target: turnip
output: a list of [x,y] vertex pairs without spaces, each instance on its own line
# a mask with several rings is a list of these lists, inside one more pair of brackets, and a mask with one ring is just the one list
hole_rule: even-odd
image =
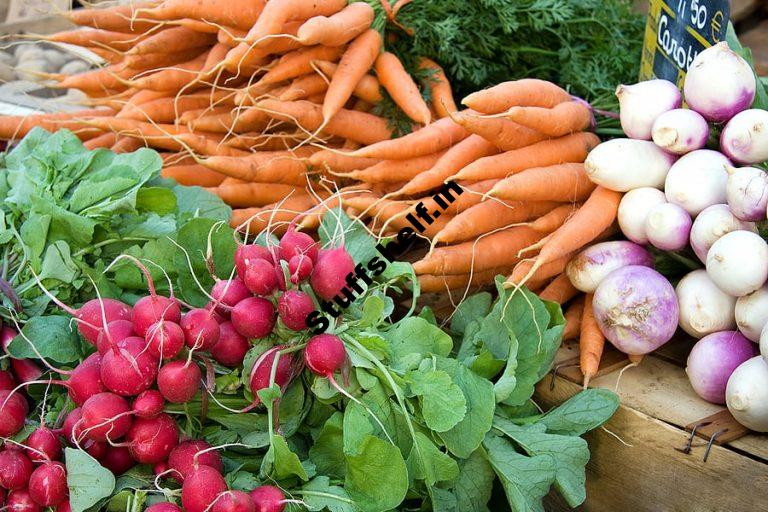
[[331,300],[347,285],[346,280],[348,275],[354,272],[355,265],[353,259],[343,247],[338,247],[332,249],[320,251],[312,272],[310,279],[311,287],[318,296],[326,300]]
[[660,79],[654,79],[641,82],[634,85],[619,85],[615,93],[620,103],[620,120],[622,128],[626,135],[633,139],[650,140],[654,121],[663,113],[681,107],[681,94],[678,88],[671,82]]
[[649,242],[654,246],[660,249],[668,251],[676,251],[685,248],[688,244],[692,222],[690,215],[681,207],[672,203],[664,203],[656,206],[650,210],[646,219],[645,229]]
[[304,255],[310,258],[313,262],[317,260],[318,254],[318,245],[310,235],[302,232],[296,231],[294,226],[290,225],[285,233],[281,238],[279,244],[279,254],[281,259],[289,261],[295,256]]
[[0,390],[9,391],[15,389],[16,385],[15,379],[12,374],[8,371],[0,370]]
[[[273,366],[278,353],[285,347],[278,345],[267,350],[261,354],[254,364],[250,374],[249,385],[250,389],[254,396],[254,403],[259,403],[258,391],[270,387],[270,378]],[[293,359],[290,353],[280,355],[277,364],[274,381],[279,387],[284,388],[289,384],[293,377]]]
[[68,491],[65,466],[59,462],[45,462],[35,469],[31,475],[29,480],[28,489],[30,496],[38,505],[45,507],[55,506],[64,501],[67,497]]
[[161,320],[151,325],[147,330],[145,339],[147,343],[147,348],[154,357],[160,359],[172,359],[181,351],[185,344],[185,333],[179,324],[161,319]]
[[733,231],[722,236],[713,244],[707,254],[706,266],[707,272],[715,284],[726,293],[738,297],[752,293],[763,285],[768,277],[768,244],[757,234],[747,231]]
[[680,158],[670,169],[665,182],[664,189],[668,201],[684,208],[692,216],[696,216],[708,206],[726,203],[726,190],[728,178],[727,167],[732,165],[730,161],[719,152],[703,149],[688,153]]
[[701,338],[709,334],[719,331],[733,330],[736,326],[734,312],[736,299],[720,290],[703,268],[688,273],[677,285],[676,291],[679,308],[679,325],[687,333],[696,338]]
[[81,409],[81,435],[92,440],[102,442],[109,440],[117,440],[127,433],[132,423],[130,406],[124,398],[113,393],[105,392],[93,396],[87,400]]
[[274,259],[272,253],[266,247],[256,244],[243,244],[238,246],[234,255],[234,261],[237,273],[240,279],[244,280],[245,274],[248,266],[254,261],[258,259],[263,259],[271,263],[274,263]]
[[167,401],[173,403],[184,403],[190,401],[195,395],[200,386],[202,375],[198,366],[190,360],[177,360],[166,363],[160,370],[158,374],[157,381],[158,388],[160,392]]
[[[736,217],[745,221],[758,221],[766,219],[766,208],[768,204],[768,174],[761,169],[753,167],[735,168],[728,166],[727,170],[729,174],[726,191],[727,202],[731,210]],[[765,128],[768,129],[768,123]]]
[[220,324],[220,334],[219,341],[210,351],[211,356],[219,363],[225,366],[234,367],[241,365],[247,352],[251,346],[247,339],[236,331],[233,325],[229,320]]
[[294,331],[300,331],[307,328],[306,322],[307,316],[315,310],[314,303],[309,295],[303,292],[295,290],[289,290],[282,294],[278,300],[278,313],[281,320],[285,326]]
[[146,390],[135,398],[132,405],[132,410],[135,416],[142,418],[153,418],[160,414],[163,410],[165,404],[165,400],[160,392],[156,390]]
[[211,290],[211,296],[213,300],[225,306],[224,308],[220,306],[216,308],[216,312],[221,315],[228,315],[232,307],[242,300],[251,296],[251,292],[245,284],[240,278],[225,280],[217,280]]
[[43,508],[32,499],[27,489],[19,489],[9,492],[6,499],[5,508],[8,512],[42,512]]
[[114,344],[128,337],[135,335],[133,328],[133,322],[128,320],[120,319],[112,321],[107,324],[107,328],[101,331],[98,336],[96,346],[99,353],[103,354]]
[[256,509],[253,501],[249,494],[242,491],[234,490],[224,492],[218,496],[212,509],[212,512],[255,512]]
[[119,476],[134,467],[137,463],[132,456],[128,448],[124,446],[109,446],[105,454],[99,461],[102,466],[109,470],[114,474]]
[[632,190],[624,194],[619,205],[617,217],[620,229],[627,239],[638,244],[647,244],[648,240],[645,230],[645,221],[650,210],[659,204],[666,203],[666,197],[663,192],[655,188],[647,187],[640,187]]
[[620,351],[630,355],[644,355],[656,349],[671,339],[677,327],[679,311],[674,289],[671,285],[661,274],[647,267],[633,265],[617,269],[604,278],[594,293],[593,304],[595,317],[602,332],[611,343]]
[[311,259],[305,255],[298,255],[291,258],[288,263],[290,279],[293,284],[297,284],[308,278],[311,274],[314,267]]
[[278,278],[275,265],[268,261],[263,259],[259,259],[249,262],[245,272],[245,276],[243,280],[248,289],[255,295],[264,296],[270,295],[278,286]]
[[191,349],[196,350],[208,351],[217,343],[220,335],[219,324],[212,315],[212,311],[200,308],[189,310],[183,317],[179,325],[184,333],[185,344]]
[[281,489],[277,487],[269,485],[264,485],[251,490],[249,494],[254,503],[256,508],[256,512],[282,512],[285,508],[285,496]]
[[726,234],[733,231],[742,230],[757,232],[757,230],[754,223],[743,221],[734,216],[729,207],[724,204],[719,204],[708,207],[697,216],[692,225],[690,239],[690,244],[699,259],[706,264],[706,257],[710,247],[721,237]]
[[152,464],[167,460],[173,448],[179,443],[179,433],[175,421],[167,413],[162,413],[153,418],[136,418],[128,431],[126,438],[131,456],[138,462],[144,464]]
[[677,157],[664,151],[652,142],[639,140],[618,138],[610,140],[599,145],[590,152],[584,164],[586,173],[593,182],[606,188],[617,191],[625,192],[642,187],[662,188],[670,168],[675,161]]
[[689,109],[674,109],[660,115],[655,121],[652,128],[652,137],[655,144],[667,151],[675,154],[682,155],[705,147],[708,140],[710,131],[708,123],[701,114]]
[[0,487],[9,490],[23,489],[27,487],[27,484],[34,468],[32,461],[25,455],[23,451],[16,449],[6,449],[0,452]]
[[754,342],[759,342],[763,328],[768,322],[768,286],[764,286],[747,295],[738,298],[736,302],[735,311],[735,315],[736,323],[740,332],[746,337]]
[[168,463],[169,469],[173,470],[173,475],[175,479],[181,483],[195,467],[202,465],[214,468],[218,472],[223,472],[223,464],[220,456],[208,443],[201,439],[180,442],[171,452],[168,458]]
[[182,506],[185,512],[205,512],[214,501],[218,495],[227,490],[226,482],[220,472],[210,466],[200,465],[191,470],[184,480],[181,497],[182,502]]
[[731,50],[726,42],[722,42],[700,52],[694,59],[688,69],[684,85],[685,100],[689,107],[703,115],[707,120],[715,122],[724,122],[743,110],[748,109],[754,100],[756,89],[756,80],[750,65],[740,56]]
[[631,242],[624,241],[601,242],[585,249],[570,261],[566,268],[566,273],[573,286],[579,290],[588,293],[593,293],[602,280],[613,271],[624,266],[631,265],[653,266],[653,258],[649,252],[641,246]]
[[60,459],[62,454],[62,445],[57,434],[45,426],[41,426],[34,430],[25,441],[25,445],[30,448],[27,452],[30,459],[36,463],[47,461],[55,461]]
[[703,399],[713,403],[724,404],[726,400],[726,385],[730,376],[737,367],[757,354],[756,346],[750,341],[737,331],[720,331],[706,336],[699,340],[690,352],[687,362],[686,373],[695,392]]
[[231,313],[231,322],[236,331],[248,339],[263,338],[272,332],[276,319],[275,309],[271,302],[261,297],[250,297],[238,303],[233,309]]
[[157,373],[158,361],[147,348],[144,339],[139,337],[129,337],[118,343],[102,356],[100,373],[102,382],[107,389],[121,396],[135,396],[149,388],[154,383]]
[[21,430],[24,424],[25,417],[29,411],[27,402],[23,396],[18,392],[14,391],[0,391],[0,437],[11,437]]
[[181,508],[174,504],[166,502],[162,502],[160,503],[156,503],[146,508],[145,512],[183,512]]
[[720,141],[721,151],[736,162],[747,164],[757,164],[768,160],[768,111],[760,109],[750,109],[736,114],[726,125],[721,134]]
[[732,374],[728,381],[726,389],[726,404],[733,417],[742,425],[757,432],[768,432],[768,365],[762,357],[758,356],[750,359],[741,364]]

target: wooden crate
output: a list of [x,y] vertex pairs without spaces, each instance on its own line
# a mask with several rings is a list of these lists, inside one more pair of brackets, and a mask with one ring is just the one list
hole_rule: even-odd
[[[617,390],[621,398],[621,407],[604,427],[586,435],[592,455],[587,468],[587,501],[578,510],[600,512],[739,512],[768,511],[768,436],[751,433],[722,445],[713,444],[707,460],[703,462],[707,441],[698,435],[694,438],[690,454],[680,452],[691,436],[685,427],[726,409],[700,399],[691,388],[684,371],[686,357],[693,341],[680,339],[645,357],[638,367],[628,368],[619,376],[629,361],[612,351],[606,356],[607,364],[589,386]],[[537,387],[536,400],[545,409],[560,404],[581,389],[578,367],[560,366],[556,377],[544,379]],[[566,344],[558,353],[556,366],[572,363],[578,355],[578,348]],[[547,510],[554,512],[571,510],[554,492],[547,498]]]

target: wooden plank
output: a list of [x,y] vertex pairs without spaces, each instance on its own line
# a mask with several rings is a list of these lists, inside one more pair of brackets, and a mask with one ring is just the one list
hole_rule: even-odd
[[[684,446],[688,435],[685,431],[622,404],[614,416],[603,429],[598,429],[586,435],[592,455],[587,468],[587,501],[579,510],[588,512],[623,511],[641,512],[744,511],[765,510],[768,497],[768,466],[724,447],[713,445],[708,461],[703,464],[704,442],[694,444],[692,452],[688,456],[673,449]],[[536,400],[546,408],[555,406],[579,391],[579,386],[559,377],[553,391],[543,381],[537,388]],[[554,512],[571,510],[558,499],[551,497],[546,500],[547,511]],[[747,487],[750,492],[738,492]]]
[[749,429],[738,423],[727,408],[708,417],[696,421],[686,426],[685,430],[691,432],[695,431],[696,435],[709,441],[711,438],[715,444],[725,444],[736,440],[746,435],[749,431]]

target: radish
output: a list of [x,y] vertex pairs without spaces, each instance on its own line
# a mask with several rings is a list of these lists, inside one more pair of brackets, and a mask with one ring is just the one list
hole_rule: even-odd
[[219,495],[212,509],[212,512],[255,512],[256,509],[253,501],[249,494],[242,491],[234,490],[230,490]]
[[102,382],[107,389],[121,396],[135,396],[149,388],[154,383],[157,373],[158,361],[147,348],[144,339],[139,337],[129,337],[118,343],[102,357],[100,373]]
[[231,313],[231,322],[236,331],[248,339],[263,338],[272,332],[276,320],[275,309],[271,302],[261,297],[250,297],[238,303],[233,309]]
[[145,512],[183,512],[181,508],[174,504],[166,502],[160,502],[162,503],[157,503],[150,506],[145,509]]
[[157,476],[163,476],[167,473],[169,469],[168,466],[167,461],[162,461],[164,462],[157,463],[153,465],[153,473]]
[[294,331],[300,331],[307,328],[306,321],[308,315],[314,311],[315,307],[311,297],[302,291],[290,290],[282,294],[278,300],[278,313],[281,320],[286,327]]
[[681,207],[672,203],[664,203],[656,206],[650,210],[646,219],[645,227],[645,231],[649,241],[653,246],[666,251],[676,251],[685,248],[688,244],[692,222],[690,215]]
[[727,233],[738,230],[743,230],[757,232],[757,230],[754,223],[742,221],[735,216],[727,205],[723,204],[719,204],[708,207],[699,214],[694,221],[691,229],[690,244],[699,259],[706,264],[707,253],[714,242]]
[[[254,403],[259,403],[258,391],[270,387],[270,378],[275,359],[279,351],[286,347],[279,345],[269,349],[259,356],[255,363],[250,374],[249,385],[250,389],[254,396]],[[293,359],[291,354],[283,354],[278,359],[274,382],[276,384],[283,389],[291,382],[293,375]]]
[[740,332],[749,339],[754,342],[759,342],[762,330],[768,321],[768,286],[764,286],[747,295],[738,298],[736,302],[735,311],[735,315],[736,323]]
[[238,246],[234,255],[234,260],[237,273],[240,278],[244,280],[245,274],[248,267],[252,262],[259,259],[263,259],[271,263],[274,261],[272,254],[266,247],[256,244],[244,244]]
[[119,439],[129,431],[132,422],[130,406],[124,398],[113,393],[105,392],[93,396],[87,400],[81,409],[81,434],[89,439],[100,442]]
[[627,192],[623,197],[619,205],[617,217],[620,229],[625,236],[630,240],[638,244],[648,244],[648,239],[645,230],[645,223],[648,213],[657,205],[666,203],[666,197],[663,192],[655,188],[647,187],[640,187]]
[[34,430],[25,441],[25,445],[30,448],[27,452],[29,457],[33,462],[38,463],[46,461],[55,461],[60,459],[62,454],[62,445],[57,434],[45,427],[41,426]]
[[721,133],[720,142],[721,151],[735,161],[746,164],[757,164],[768,160],[768,111],[760,109],[750,109],[736,114],[727,124]]
[[84,439],[82,420],[82,408],[76,408],[69,413],[65,418],[64,424],[62,426],[62,434],[72,445],[77,446],[83,449],[96,460],[100,460],[105,456],[107,449],[107,444],[103,442],[99,442],[88,439]]
[[45,462],[33,471],[30,477],[28,485],[28,490],[31,498],[39,505],[46,507],[56,506],[66,499],[68,491],[65,466],[59,462]]
[[661,114],[655,121],[652,128],[652,136],[654,143],[666,151],[676,154],[681,155],[706,147],[710,132],[709,125],[703,116],[693,110],[687,109],[674,109]]
[[251,490],[249,494],[254,503],[256,508],[256,512],[282,512],[285,508],[285,496],[281,489],[277,487],[269,485],[264,485]]
[[728,174],[725,168],[732,165],[729,159],[720,153],[710,150],[703,149],[688,153],[680,158],[670,169],[665,181],[664,188],[667,200],[682,207],[692,216],[696,216],[708,206],[725,203]]
[[179,440],[179,433],[175,421],[167,413],[162,413],[153,418],[136,418],[126,436],[131,456],[138,462],[144,464],[152,464],[167,460],[168,456]]
[[699,340],[690,352],[687,362],[686,373],[695,392],[703,399],[716,404],[724,404],[726,400],[726,385],[730,376],[739,365],[758,354],[754,344],[737,331],[722,331],[710,334]]
[[165,400],[160,392],[156,390],[146,390],[135,398],[132,405],[132,410],[135,416],[142,418],[153,418],[160,414],[163,410],[165,404]]
[[278,276],[276,272],[276,267],[269,261],[262,259],[259,259],[249,262],[245,272],[244,282],[247,287],[253,294],[261,296],[270,295],[278,286]]
[[69,380],[61,383],[68,388],[68,393],[70,397],[76,405],[81,406],[87,399],[96,394],[107,390],[101,379],[101,364],[102,358],[97,352],[89,356],[79,364],[70,372],[64,372],[69,374]]
[[342,247],[320,251],[310,277],[310,283],[312,288],[318,296],[326,300],[330,300],[340,292],[346,285],[346,280],[348,275],[354,272],[355,263],[347,251]]
[[180,326],[184,334],[185,343],[190,349],[206,351],[211,349],[218,341],[220,335],[219,324],[212,315],[212,312],[201,308],[193,309],[186,313],[181,320]]
[[584,250],[569,262],[566,268],[566,273],[573,286],[579,290],[588,293],[593,293],[602,280],[613,271],[624,266],[637,265],[652,267],[653,263],[653,258],[649,252],[641,246],[631,242],[623,241],[613,241],[596,244]]
[[21,430],[24,424],[25,417],[29,411],[27,401],[19,392],[11,391],[0,391],[0,437],[11,437]]
[[696,338],[701,338],[709,334],[719,331],[733,330],[736,325],[734,313],[736,302],[735,298],[721,291],[711,279],[705,270],[699,269],[689,273],[680,280],[676,288],[676,293],[679,306],[679,325],[687,333]]
[[159,391],[168,402],[175,403],[184,403],[190,401],[196,394],[201,382],[202,376],[199,367],[191,361],[179,360],[166,363],[160,370],[158,374],[157,383]]
[[201,465],[191,470],[186,477],[182,486],[181,501],[182,499],[182,506],[185,512],[205,512],[218,496],[218,495],[227,490],[227,485],[223,477],[220,472],[209,466]]
[[220,324],[220,337],[218,342],[210,351],[212,358],[224,366],[233,367],[241,365],[247,352],[251,346],[247,339],[238,333],[230,321],[227,321]]
[[55,512],[71,512],[71,509],[70,504],[68,499],[67,499],[55,507]]
[[[735,216],[741,220],[750,221],[766,220],[766,209],[768,205],[768,175],[764,170],[753,167],[735,168],[729,166],[726,170],[729,174],[726,191],[728,205]],[[768,123],[765,128],[768,129]]]
[[27,489],[18,489],[10,492],[8,494],[4,508],[10,512],[42,512],[43,508],[32,499]]
[[291,258],[288,263],[291,282],[295,284],[305,280],[311,275],[313,268],[312,260],[307,255],[298,255]]
[[654,79],[641,82],[634,85],[619,85],[615,93],[620,103],[620,118],[621,126],[626,135],[633,139],[650,140],[654,121],[665,112],[679,108],[681,104],[681,94],[678,88],[671,82],[660,79]]
[[310,235],[302,232],[296,231],[294,226],[290,225],[285,233],[281,238],[279,244],[279,254],[281,259],[289,261],[295,256],[306,255],[313,262],[317,260],[318,254],[318,245]]
[[202,465],[214,468],[218,472],[223,472],[224,467],[220,456],[208,443],[201,439],[180,442],[171,452],[168,458],[168,468],[174,471],[174,477],[179,483],[183,483],[185,479],[192,470],[198,466]]
[[178,355],[185,344],[185,334],[179,324],[161,319],[161,320],[151,325],[148,329],[146,335],[147,348],[153,356],[159,359],[171,359]]
[[96,346],[99,353],[103,355],[111,346],[111,345],[131,336],[135,335],[133,328],[133,322],[123,319],[122,319],[112,321],[107,324],[107,328],[101,331],[98,336]]
[[211,290],[211,296],[215,302],[222,304],[226,307],[217,307],[216,312],[221,315],[227,316],[232,307],[242,300],[251,296],[251,292],[245,284],[240,278],[235,278],[230,280],[217,280]]
[[688,69],[684,85],[685,100],[689,107],[703,115],[708,121],[723,122],[728,120],[738,113],[750,107],[755,97],[756,89],[755,75],[747,61],[731,50],[726,42],[721,42],[700,52],[691,63]]
[[128,448],[123,446],[110,446],[104,455],[99,461],[101,465],[116,475],[120,475],[126,472],[135,466],[137,463],[132,456]]
[[27,487],[27,484],[34,468],[32,461],[25,455],[23,451],[16,449],[6,449],[0,452],[0,487],[10,490],[23,489]]
[[341,369],[347,360],[347,353],[344,345],[342,341],[338,336],[330,334],[320,334],[310,338],[304,350],[304,359],[305,363],[310,370],[317,375],[328,379],[336,387],[338,387],[334,380],[333,376],[336,371]]
[[644,355],[654,350],[670,340],[676,329],[678,322],[679,311],[674,289],[664,277],[654,270],[643,266],[626,266],[612,272],[601,282],[594,294],[593,301],[594,315],[603,334],[620,351],[630,355]]
[[675,161],[677,157],[664,151],[652,142],[632,139],[613,139],[599,145],[592,150],[585,161],[584,166],[586,173],[593,182],[611,190],[625,192],[642,187],[662,188],[670,168]]
[[[18,359],[10,358],[10,364],[13,374],[18,381],[25,383],[36,381],[40,378],[43,372],[35,363],[27,359]],[[0,332],[0,343],[4,351],[7,355],[7,350],[10,343],[19,333],[8,326],[3,326]]]
[[15,379],[12,374],[8,371],[0,370],[0,390],[9,391],[15,389],[16,385]]
[[757,432],[768,432],[768,365],[762,357],[757,356],[741,364],[732,374],[728,381],[726,389],[726,403],[729,410],[735,419],[744,426]]
[[715,242],[707,253],[706,269],[708,274],[718,287],[726,293],[738,297],[752,293],[763,285],[768,277],[768,244],[757,234],[747,231],[734,231],[724,235]]

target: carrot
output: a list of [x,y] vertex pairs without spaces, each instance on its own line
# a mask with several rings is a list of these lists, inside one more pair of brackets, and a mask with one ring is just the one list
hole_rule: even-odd
[[103,134],[84,142],[83,146],[87,149],[92,150],[98,148],[110,148],[116,141],[116,134],[112,133],[105,133]]
[[347,43],[362,33],[371,26],[374,19],[374,9],[365,2],[354,2],[329,17],[323,16],[314,16],[302,24],[297,33],[298,40],[306,46],[318,44],[329,46],[339,46]]
[[143,33],[158,25],[153,21],[141,20],[135,19],[135,12],[141,9],[153,6],[156,2],[138,2],[124,5],[118,5],[103,9],[97,8],[74,9],[61,14],[76,25],[117,32],[134,32]]
[[343,174],[344,177],[351,178],[369,183],[388,183],[401,182],[410,180],[434,166],[443,156],[446,152],[435,153],[435,154],[416,157],[404,160],[384,160],[370,167]]
[[595,122],[590,108],[582,101],[566,101],[551,108],[533,107],[522,107],[516,106],[509,109],[506,114],[506,118],[521,125],[540,132],[551,137],[558,137],[589,129]]
[[289,149],[301,140],[295,134],[285,134],[279,133],[275,134],[256,132],[247,132],[227,139],[224,144],[228,146],[240,149],[258,151],[276,151]]
[[297,77],[312,72],[312,61],[317,60],[336,60],[341,54],[342,48],[338,47],[318,46],[305,48],[283,55],[279,60],[253,87],[260,90],[266,85],[273,84]]
[[147,37],[145,34],[141,34],[127,33],[96,29],[77,30],[63,31],[44,37],[44,41],[59,43],[64,43],[82,47],[88,47],[92,46],[110,49],[116,51],[128,51],[135,45]]
[[[373,217],[376,222],[380,223],[379,228],[383,228],[385,222],[389,221],[388,224],[395,229],[411,228],[411,224],[404,214],[411,213],[413,210],[410,204],[404,202],[392,201],[369,195],[366,196],[346,197],[342,199],[343,204],[361,212],[365,211],[368,216]],[[434,219],[431,224],[423,223],[424,230],[419,235],[430,238],[440,231],[451,219],[451,215],[443,215],[438,218]]]
[[57,88],[68,89],[78,89],[87,93],[98,91],[122,89],[128,88],[125,84],[125,80],[130,79],[138,73],[136,70],[127,68],[121,64],[117,64],[84,72],[66,77],[57,84]]
[[322,150],[312,155],[309,159],[310,164],[315,168],[322,170],[329,170],[338,173],[350,172],[354,170],[368,168],[382,161],[378,159],[347,156],[336,151]]
[[436,63],[430,59],[423,57],[419,61],[419,69],[425,70],[431,73],[427,80],[427,86],[429,87],[431,103],[432,107],[441,119],[458,110],[453,97],[451,86],[442,68]]
[[363,184],[357,184],[341,188],[338,192],[327,198],[300,216],[298,226],[304,230],[310,230],[318,228],[325,213],[333,209],[341,207],[341,201],[343,196],[345,198],[350,197],[354,194],[367,194],[371,185]]
[[511,266],[518,262],[517,252],[521,249],[538,241],[542,235],[525,226],[519,226],[500,231],[483,237],[477,240],[434,249],[431,254],[413,264],[414,269],[417,274],[458,274],[467,273],[472,269],[479,271],[502,266]]
[[240,39],[244,38],[247,33],[247,30],[243,30],[233,27],[222,27],[217,34],[217,41],[231,48],[237,47],[239,43],[238,38]]
[[257,182],[291,184],[297,185],[306,184],[306,174],[307,166],[304,160],[309,153],[308,148],[300,148],[295,151],[261,151],[243,158],[237,157],[213,156],[200,160],[201,164],[224,175],[246,181]]
[[127,55],[123,63],[125,67],[136,70],[143,70],[160,68],[188,61],[195,58],[203,52],[206,48],[200,47],[179,52],[165,53],[155,53],[136,55]]
[[88,128],[81,120],[89,119],[99,116],[108,116],[113,115],[114,111],[106,109],[91,109],[71,112],[52,114],[43,114],[23,116],[0,116],[0,139],[7,140],[22,138],[35,127],[39,126],[49,131],[56,131],[61,128],[67,128],[74,131],[81,131],[84,137],[93,138],[102,134],[103,130]]
[[204,53],[191,60],[175,66],[167,68],[131,81],[129,82],[131,86],[143,89],[147,89],[164,92],[178,91],[188,84],[195,81],[200,71],[202,71],[208,56]]
[[191,164],[189,165],[177,165],[163,168],[160,174],[164,177],[173,179],[179,184],[187,186],[215,187],[221,184],[225,177],[224,175],[197,164]]
[[136,105],[126,105],[116,117],[132,119],[143,121],[150,119],[157,123],[173,123],[179,115],[193,110],[214,108],[211,102],[213,98],[214,105],[219,104],[226,105],[230,104],[222,90],[212,94],[194,94],[187,96],[181,96],[177,98],[169,97],[163,97]]
[[207,116],[214,116],[220,114],[227,114],[227,117],[231,119],[234,114],[231,106],[213,106],[209,104],[205,104],[193,109],[189,109],[179,113],[178,117],[176,120],[177,124],[182,124],[187,125],[194,121]]
[[452,290],[459,290],[474,286],[488,284],[493,282],[495,276],[508,274],[511,270],[509,267],[499,267],[465,274],[441,275],[422,274],[418,276],[421,293],[443,293]]
[[546,167],[529,169],[499,181],[486,195],[507,200],[532,200],[545,201],[549,200],[567,202],[581,201],[587,198],[595,188],[595,184],[588,177],[584,169],[584,165],[579,163],[569,163]]
[[527,224],[532,228],[538,232],[548,234],[553,232],[563,225],[580,207],[582,203],[567,203],[559,206],[542,215],[534,221]]
[[546,286],[546,287],[539,295],[540,300],[555,302],[561,305],[564,304],[580,293],[572,284],[566,273],[562,273]]
[[480,180],[502,178],[517,172],[534,167],[547,167],[553,165],[571,162],[583,162],[590,151],[600,143],[599,138],[592,133],[577,133],[555,139],[545,140],[529,146],[482,158],[470,163],[449,179],[457,179]]
[[230,221],[230,226],[243,232],[247,231],[251,234],[255,235],[269,228],[278,236],[287,230],[287,225],[303,212],[307,211],[317,204],[317,200],[312,195],[306,195],[292,196],[283,201],[260,208],[234,209]]
[[[377,104],[383,99],[379,82],[377,78],[369,74],[364,74],[354,87],[353,94],[358,98],[372,104]],[[335,63],[327,61],[317,61],[313,64],[327,77],[333,77],[339,66]]]
[[428,107],[424,101],[417,86],[400,61],[395,55],[389,52],[384,52],[377,57],[375,64],[376,73],[382,86],[408,117],[418,123],[428,125],[431,120],[431,114]]
[[123,62],[124,57],[122,53],[114,50],[102,47],[87,47],[87,50],[95,54],[110,64],[117,64]]
[[260,183],[253,183],[238,181],[235,183],[223,183],[217,187],[208,188],[208,190],[214,193],[227,203],[236,207],[244,207],[265,206],[276,202],[290,195],[297,195],[304,194],[304,188],[281,184],[270,184],[266,186]]
[[521,261],[514,269],[512,273],[505,282],[505,287],[511,287],[523,283],[523,279],[540,280],[551,278],[564,272],[566,266],[573,257],[572,253],[539,266],[534,270],[535,261],[529,259]]
[[141,140],[129,137],[124,137],[118,135],[117,140],[110,149],[115,153],[127,153],[132,152],[140,148],[145,147]]
[[594,316],[593,308],[592,304],[593,294],[587,294],[584,299],[584,305],[583,309],[579,342],[579,362],[582,373],[584,377],[583,387],[587,388],[591,378],[597,374],[601,358],[605,344],[605,339]]
[[368,72],[378,57],[382,44],[382,38],[379,32],[372,29],[368,29],[354,40],[343,54],[330,82],[323,104],[322,114],[325,122],[331,119],[346,103],[352,95],[355,87]]
[[[292,21],[285,24],[283,28],[283,37],[276,37],[264,40],[257,48],[244,42],[237,42],[227,55],[223,63],[225,69],[238,75],[250,76],[250,72],[268,63],[267,57],[271,54],[282,54],[295,49],[302,48],[302,44],[294,37],[302,23],[301,21]],[[241,38],[245,38],[247,34]]]
[[470,132],[481,136],[498,147],[501,151],[507,151],[517,149],[534,144],[548,138],[541,133],[530,129],[503,118],[491,118],[481,117],[472,112],[467,110],[451,115],[452,119]]
[[584,309],[584,300],[583,296],[579,296],[565,311],[564,316],[566,321],[562,339],[565,340],[569,340],[577,338],[580,334],[581,330],[582,317]]
[[342,10],[347,4],[347,0],[315,0],[311,2],[304,0],[269,0],[258,19],[252,27],[246,37],[246,43],[255,43],[257,47],[270,36],[278,35],[288,21],[297,20],[305,20],[317,16],[330,16]]
[[519,201],[508,204],[497,201],[484,201],[465,210],[454,217],[434,239],[435,243],[451,243],[474,239],[481,235],[488,233],[500,228],[509,227],[513,224],[521,223],[551,211],[557,207],[558,203],[533,201],[529,202]]
[[483,157],[497,153],[497,149],[494,145],[477,135],[471,135],[449,149],[432,168],[416,176],[397,193],[403,195],[411,195],[433,189],[442,185],[447,178],[471,162]]
[[469,134],[465,129],[448,118],[444,118],[400,138],[389,140],[363,147],[349,154],[349,156],[387,159],[403,159],[435,153],[450,147],[467,137]]
[[217,24],[231,26],[244,30],[249,30],[256,23],[266,4],[266,0],[210,0],[200,1],[178,0],[166,0],[158,6],[150,9],[141,9],[137,10],[137,16],[160,20],[178,20],[184,18],[203,20]]
[[557,104],[572,100],[570,94],[556,85],[546,81],[537,79],[523,79],[515,81],[504,82],[490,88],[472,93],[462,100],[462,104],[474,110],[487,114],[495,114],[503,112],[514,106],[553,108]]
[[216,35],[207,33],[198,32],[185,27],[179,26],[160,31],[133,45],[128,51],[129,55],[179,52],[195,48],[211,46],[216,40]]
[[240,121],[238,116],[239,112],[226,106],[213,109],[208,109],[208,112],[201,116],[197,116],[191,115],[186,118],[193,118],[187,122],[192,131],[205,131],[217,133],[227,133],[230,131],[243,131],[237,128],[239,122],[241,127],[250,130],[263,130],[268,124],[268,119],[266,115],[260,116],[249,116],[248,122]]
[[172,25],[184,27],[197,32],[212,34],[218,34],[219,29],[217,25],[212,23],[196,19],[185,18],[166,22]]
[[305,99],[310,96],[325,92],[328,87],[328,83],[325,78],[317,74],[304,75],[293,80],[287,89],[281,93],[278,99],[285,101],[291,101]]
[[[485,195],[499,180],[488,180],[484,181],[476,182],[470,184],[465,182],[459,182],[465,192],[457,197],[455,201],[449,205],[445,212],[454,214],[461,212],[469,208],[482,202]],[[432,201],[424,203],[430,206]]]

